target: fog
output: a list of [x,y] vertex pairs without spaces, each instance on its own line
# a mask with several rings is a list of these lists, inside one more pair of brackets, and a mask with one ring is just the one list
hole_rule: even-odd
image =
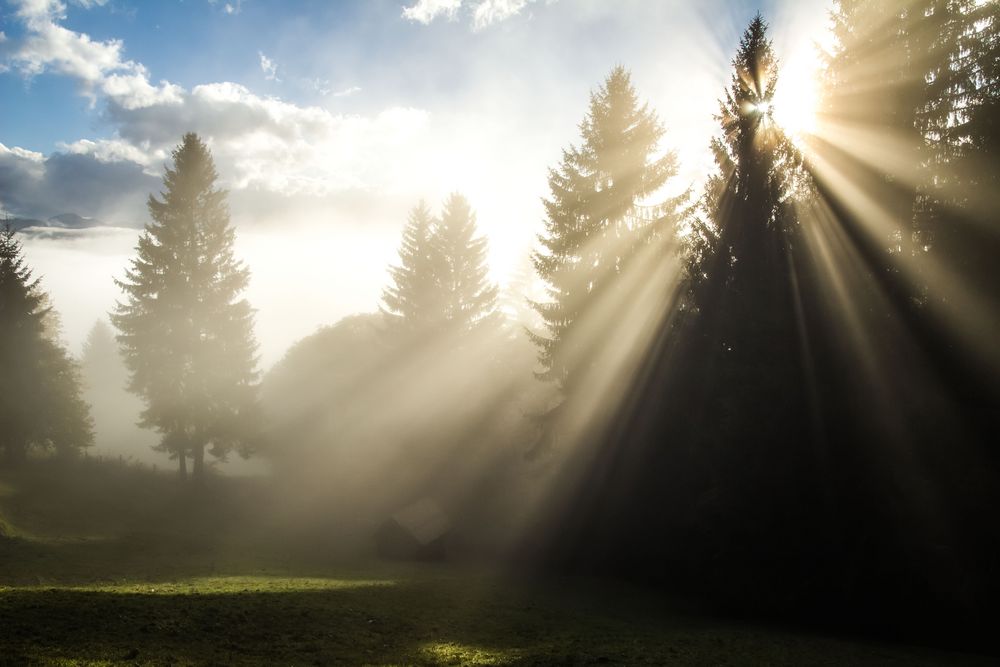
[[[275,362],[292,342],[345,315],[374,310],[407,210],[420,198],[438,202],[453,190],[464,193],[478,210],[478,225],[490,239],[490,272],[503,285],[530,252],[543,222],[546,168],[575,137],[581,103],[612,62],[627,62],[644,96],[669,130],[663,145],[680,155],[681,174],[670,183],[671,194],[701,183],[713,165],[707,146],[719,92],[725,84],[731,50],[752,10],[720,11],[722,3],[694,7],[684,3],[632,3],[627,11],[615,12],[597,2],[555,4],[516,31],[500,24],[499,30],[447,36],[469,59],[447,65],[457,77],[452,83],[437,78],[406,96],[387,94],[382,88],[401,75],[379,71],[386,80],[349,97],[324,99],[317,107],[299,106],[246,91],[193,94],[188,108],[122,107],[112,96],[105,118],[119,139],[90,141],[61,136],[52,155],[39,145],[23,147],[38,152],[29,169],[18,161],[9,176],[44,169],[45,190],[32,177],[8,193],[0,190],[0,201],[11,214],[41,217],[70,211],[132,229],[146,223],[145,199],[155,188],[179,134],[192,128],[205,133],[219,165],[220,183],[229,189],[239,255],[254,269],[248,298],[258,311],[257,330],[264,368]],[[120,276],[135,237],[103,230],[81,233],[89,239],[28,242],[26,248],[60,312],[69,347],[78,350],[93,320],[110,309],[117,295],[111,282],[96,276]],[[778,4],[773,13],[776,47],[789,66],[778,96],[799,101],[816,68],[815,42],[825,40],[826,6],[817,2]],[[554,34],[566,42],[602,20],[629,40],[606,42],[581,65],[556,54],[548,67],[533,67],[527,54]],[[88,180],[87,199],[65,197],[57,179]],[[408,68],[443,66],[442,56],[430,49],[412,54]],[[143,168],[145,181],[116,176],[118,165]],[[308,44],[319,61],[330,57],[319,45]],[[659,38],[661,25],[675,26],[668,41]],[[681,61],[684,68],[664,67],[664,63]],[[437,33],[442,27],[435,23],[425,29]],[[416,47],[428,44],[422,34]],[[270,54],[279,63],[281,50]]]
[[[389,263],[393,260],[396,231],[378,235],[361,227],[326,225],[310,227],[300,225],[273,232],[265,230],[240,234],[235,251],[255,270],[246,295],[258,312],[256,333],[261,345],[261,366],[266,369],[273,365],[295,341],[349,314],[375,310]],[[122,277],[140,233],[136,229],[112,228],[25,236],[25,255],[44,283],[60,316],[63,334],[73,351],[78,352],[96,319],[105,318],[121,295],[113,280]],[[340,256],[338,248],[353,247],[355,252]]]
[[1000,11],[994,2],[765,1],[416,0],[274,6],[261,2],[155,4],[11,0],[0,12],[0,95],[15,101],[0,125],[0,620],[0,655],[28,663],[146,661],[152,664],[592,664],[783,664],[965,661],[996,653],[989,620],[1000,588],[1000,462],[994,440],[1000,393],[1000,267],[997,49]]

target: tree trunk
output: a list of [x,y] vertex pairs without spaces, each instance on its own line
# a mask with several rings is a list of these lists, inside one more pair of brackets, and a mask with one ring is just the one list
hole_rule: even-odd
[[179,463],[179,475],[182,482],[187,480],[187,471],[186,454],[184,450],[180,450],[177,454]]
[[192,454],[193,462],[193,481],[196,486],[202,486],[204,483],[204,457],[205,443],[198,443],[194,445]]

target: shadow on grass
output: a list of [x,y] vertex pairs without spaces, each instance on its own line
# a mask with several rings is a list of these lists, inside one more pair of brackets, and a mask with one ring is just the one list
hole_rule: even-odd
[[[480,598],[454,585],[409,583],[330,581],[327,589],[321,580],[222,578],[176,584],[165,594],[147,583],[148,593],[136,590],[18,589],[0,592],[1,655],[15,663],[56,661],[221,664],[411,664],[418,663],[489,664],[534,664],[642,661],[636,645],[626,655],[606,656],[599,640],[574,648],[579,638],[565,636],[566,628],[554,626],[551,613],[510,599]],[[296,590],[296,586],[318,586],[313,590]],[[236,589],[213,593],[212,588]]]
[[0,665],[45,664],[473,664],[477,665],[642,664],[900,665],[993,664],[973,657],[912,648],[783,632],[698,616],[656,595],[620,584],[550,577],[528,581],[460,567],[358,562],[336,553],[345,531],[253,521],[253,508],[267,505],[267,489],[256,484],[221,481],[208,502],[189,498],[162,476],[101,467],[84,477],[74,468],[40,465],[1,480],[0,519],[10,520],[12,537],[0,537]]
[[411,571],[396,579],[329,579],[278,577],[211,577],[164,584],[147,583],[75,588],[0,588],[0,663],[127,664],[479,664],[516,665],[656,664],[889,665],[984,664],[971,657],[935,653],[919,649],[857,643],[714,624],[637,611],[632,599],[604,600],[575,591],[541,590],[494,578],[446,575],[437,570],[426,573]]

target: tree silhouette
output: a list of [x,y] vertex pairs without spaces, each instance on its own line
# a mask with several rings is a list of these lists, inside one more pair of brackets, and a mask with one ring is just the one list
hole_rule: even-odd
[[664,321],[643,358],[643,373],[597,447],[592,470],[585,473],[559,529],[572,543],[555,547],[555,557],[586,564],[590,558],[619,570],[648,569],[653,575],[671,578],[680,589],[742,605],[756,605],[772,593],[793,596],[810,574],[811,556],[822,551],[812,526],[822,523],[817,494],[809,436],[809,394],[803,390],[800,346],[789,258],[798,230],[790,198],[797,190],[798,157],[770,116],[776,83],[777,65],[763,19],[757,15],[744,32],[733,62],[732,76],[720,102],[718,137],[712,144],[718,170],[709,180],[692,233],[687,235],[690,286],[678,307],[680,318]]
[[440,219],[433,218],[425,203],[421,201],[412,211],[404,229],[400,249],[400,264],[389,268],[392,282],[383,292],[383,311],[389,317],[390,331],[423,338],[445,335],[461,337],[500,323],[497,308],[497,287],[489,281],[487,263],[488,239],[477,235],[474,213],[466,198],[454,192],[446,201]]
[[25,262],[13,229],[8,223],[0,232],[0,341],[0,377],[3,390],[0,394],[0,453],[9,464],[16,464],[24,460],[31,448],[69,454],[92,444],[93,436],[88,406],[83,399],[77,365],[51,332],[53,315],[47,304],[47,297]]
[[789,236],[795,232],[794,215],[789,204],[797,161],[796,152],[773,120],[771,104],[777,83],[777,61],[767,34],[767,25],[758,13],[745,31],[733,63],[731,82],[720,104],[719,122],[721,134],[711,142],[717,170],[709,179],[702,208],[705,217],[696,224],[694,243],[706,253],[695,257],[699,267],[690,273],[695,279],[695,304],[702,317],[702,325],[718,339],[709,346],[713,354],[722,349],[750,359],[757,352],[749,349],[774,333],[750,330],[767,324],[774,309],[790,305],[770,303],[787,284],[785,267]]
[[139,460],[149,460],[156,457],[150,449],[156,445],[156,434],[137,425],[143,406],[142,399],[128,391],[129,373],[113,331],[104,317],[94,323],[83,345],[80,361],[80,365],[84,388],[84,397],[91,406],[96,438],[102,454],[133,458]]
[[[956,273],[966,289],[980,301],[978,308],[1000,314],[1000,270],[995,259],[1000,253],[1000,237],[995,233],[995,197],[1000,188],[1000,64],[1000,7],[995,3],[966,0],[939,3],[926,0],[916,7],[920,18],[913,48],[925,55],[914,63],[923,86],[915,113],[923,147],[915,223],[932,262],[945,263]],[[926,290],[933,306],[947,306],[949,295],[934,293],[934,285]],[[932,269],[924,280],[936,280]],[[991,338],[985,331],[980,334],[982,340]]]
[[441,263],[438,280],[442,288],[444,320],[452,332],[460,335],[500,324],[497,310],[498,287],[489,280],[487,261],[488,242],[485,236],[477,236],[476,217],[467,199],[459,193],[452,193],[445,202],[440,219],[431,238],[431,247]]
[[89,390],[103,392],[124,390],[127,382],[127,370],[124,365],[113,331],[104,319],[99,319],[92,326],[82,347],[80,363]]
[[571,383],[573,359],[579,354],[564,348],[574,324],[585,314],[590,297],[612,283],[648,230],[643,222],[633,215],[640,200],[656,191],[676,172],[676,157],[672,152],[655,158],[663,130],[654,112],[639,101],[627,69],[619,66],[614,68],[600,87],[591,94],[589,110],[581,126],[583,144],[564,151],[560,166],[549,173],[550,198],[545,201],[547,216],[544,235],[539,238],[542,248],[533,255],[533,262],[539,275],[548,282],[550,301],[535,306],[545,323],[547,335],[535,334],[531,337],[538,347],[542,379],[554,381],[565,390]]
[[[854,190],[850,196],[832,187],[821,172],[814,179],[818,192],[846,235],[871,280],[870,291],[883,297],[868,325],[895,366],[889,374],[898,381],[906,374],[908,391],[916,394],[948,396],[962,407],[961,429],[978,430],[982,439],[991,437],[996,402],[1000,399],[1000,358],[991,334],[1000,324],[1000,299],[995,258],[1000,249],[994,223],[997,162],[995,113],[1000,89],[996,54],[998,14],[996,3],[897,0],[881,3],[842,0],[836,4],[833,23],[835,43],[825,71],[824,115],[840,125],[890,139],[879,147],[893,156],[875,160],[852,144],[818,141],[813,151]],[[935,409],[914,410],[944,435],[955,422],[954,410],[937,401]],[[900,339],[905,337],[914,348],[914,359],[902,359]],[[876,56],[882,67],[871,66]]]
[[221,458],[237,446],[245,448],[250,439],[256,396],[256,343],[253,336],[253,312],[247,300],[239,298],[249,280],[249,270],[233,255],[234,231],[230,224],[225,191],[214,188],[217,175],[209,149],[194,133],[188,133],[173,154],[173,167],[166,170],[161,200],[151,195],[147,204],[153,223],[147,224],[125,279],[117,282],[126,295],[112,317],[130,374],[130,389],[146,401],[141,423],[162,433],[161,448],[178,459],[181,477],[186,477],[186,458],[192,456],[194,478],[198,483],[203,479],[205,446],[210,445],[212,454]]
[[[664,330],[649,358],[650,378],[614,433],[623,443],[611,443],[620,457],[623,447],[643,462],[628,478],[605,484],[609,489],[628,488],[627,492],[610,491],[598,513],[613,541],[630,540],[630,564],[669,559],[681,584],[738,604],[756,604],[764,590],[799,586],[809,567],[808,555],[817,551],[810,529],[815,516],[789,514],[788,508],[815,507],[812,448],[808,446],[808,393],[803,391],[801,357],[789,258],[798,229],[790,198],[796,192],[798,156],[771,116],[778,67],[763,18],[758,14],[745,30],[732,63],[732,76],[720,102],[718,137],[711,142],[717,170],[710,177],[691,233],[686,237],[689,282],[680,323]],[[658,526],[655,537],[632,538],[631,534],[646,522]]]
[[411,211],[403,231],[399,252],[400,264],[389,268],[392,283],[383,290],[383,311],[388,318],[391,328],[397,331],[402,330],[409,334],[423,334],[439,326],[443,318],[444,300],[441,283],[439,277],[442,271],[442,261],[432,239],[435,229],[435,219],[425,202],[421,200]]
[[[851,298],[839,308],[822,309],[823,282],[814,276],[805,281],[806,291],[818,297],[806,301],[804,318],[822,362],[816,366],[817,385],[823,388],[824,435],[836,448],[835,471],[846,550],[870,550],[878,556],[856,565],[849,577],[888,597],[912,587],[905,575],[883,578],[887,566],[910,559],[914,578],[933,583],[937,609],[970,609],[971,589],[997,585],[985,562],[998,554],[995,481],[1000,465],[995,439],[995,416],[1000,397],[1000,359],[991,333],[1000,325],[996,286],[995,192],[983,187],[996,175],[996,154],[987,148],[994,119],[981,124],[997,96],[996,3],[899,0],[883,3],[840,0],[833,14],[835,43],[825,71],[824,118],[835,128],[847,128],[867,142],[818,138],[806,159],[818,197],[836,226],[836,243],[850,253],[837,255],[839,279]],[[851,347],[843,342],[845,318],[865,339]],[[951,512],[926,514],[925,488],[933,485],[936,505]],[[921,515],[922,530],[901,533],[895,528]]]

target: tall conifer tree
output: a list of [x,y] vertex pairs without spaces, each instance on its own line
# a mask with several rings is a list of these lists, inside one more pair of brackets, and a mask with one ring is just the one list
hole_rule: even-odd
[[248,302],[240,296],[248,284],[249,270],[234,255],[235,232],[230,223],[225,191],[215,188],[217,174],[208,148],[194,133],[188,133],[173,154],[173,167],[166,170],[161,200],[151,195],[147,204],[152,222],[147,224],[125,279],[118,282],[126,297],[112,316],[131,376],[129,387],[146,401],[141,423],[162,433],[161,448],[178,459],[181,476],[186,476],[186,458],[192,457],[195,481],[203,480],[205,447],[211,445],[213,454],[222,458],[236,446],[245,446],[252,434],[247,432],[253,416],[256,397],[256,344],[253,334],[253,312]]
[[392,283],[384,289],[382,310],[388,317],[393,329],[411,334],[426,333],[439,325],[443,316],[444,302],[439,274],[442,270],[442,262],[437,248],[432,241],[436,222],[427,204],[422,199],[411,211],[403,230],[399,253],[400,263],[389,268]]
[[[678,362],[668,369],[680,375],[666,379],[675,393],[664,398],[679,405],[646,407],[669,415],[656,433],[671,458],[663,466],[683,468],[688,476],[680,487],[673,527],[695,525],[697,534],[682,549],[695,565],[693,574],[720,596],[759,596],[758,586],[778,590],[783,584],[762,564],[773,561],[775,570],[795,582],[809,569],[806,557],[814,547],[805,531],[809,521],[821,521],[820,515],[790,518],[781,511],[791,505],[814,508],[813,451],[808,444],[809,404],[803,386],[802,359],[790,260],[798,225],[790,202],[799,158],[771,114],[779,67],[762,17],[758,14],[745,29],[733,61],[730,82],[720,102],[718,137],[711,144],[718,168],[707,183],[701,216],[692,235],[692,315],[683,332]],[[788,546],[796,542],[797,554]]]
[[536,271],[548,284],[549,301],[534,304],[545,324],[545,333],[530,333],[539,350],[540,378],[554,382],[562,392],[571,394],[575,371],[586,365],[594,350],[574,345],[574,331],[599,295],[611,289],[635,251],[679,207],[679,199],[662,206],[664,215],[650,217],[637,214],[637,206],[678,171],[674,153],[660,154],[659,143],[664,131],[654,112],[640,102],[628,71],[620,66],[614,68],[599,88],[591,94],[589,109],[581,125],[582,143],[564,151],[559,167],[549,171],[550,196],[545,202],[546,213],[545,232],[539,238],[541,248],[532,256]]
[[78,367],[51,331],[53,315],[47,305],[47,297],[25,262],[13,229],[7,223],[0,232],[0,366],[0,456],[11,464],[23,461],[31,448],[69,454],[92,444],[93,436],[89,408],[83,399]]
[[795,227],[789,201],[797,163],[796,152],[772,118],[772,103],[777,83],[778,63],[767,35],[767,25],[758,13],[745,31],[733,63],[733,73],[717,116],[722,134],[711,142],[717,170],[709,179],[703,204],[705,219],[696,225],[695,241],[708,256],[698,258],[699,268],[695,271],[698,309],[706,320],[716,320],[710,328],[723,336],[722,346],[731,349],[746,331],[722,331],[728,327],[746,327],[767,320],[762,315],[771,309],[754,296],[768,297],[758,290],[782,289],[780,285],[767,283],[786,279],[780,268],[784,265],[788,239]]
[[445,202],[431,241],[435,254],[441,261],[438,277],[444,301],[443,317],[452,333],[463,334],[500,324],[497,308],[498,287],[489,280],[487,263],[488,241],[486,237],[477,235],[476,216],[466,198],[459,193],[452,193]]
[[400,249],[400,265],[390,267],[391,284],[383,291],[383,311],[389,315],[393,328],[407,333],[433,336],[467,334],[499,323],[497,307],[498,288],[489,279],[487,262],[488,240],[477,233],[475,214],[464,196],[454,192],[446,201],[440,218],[434,218],[423,201],[414,208],[404,229]]

